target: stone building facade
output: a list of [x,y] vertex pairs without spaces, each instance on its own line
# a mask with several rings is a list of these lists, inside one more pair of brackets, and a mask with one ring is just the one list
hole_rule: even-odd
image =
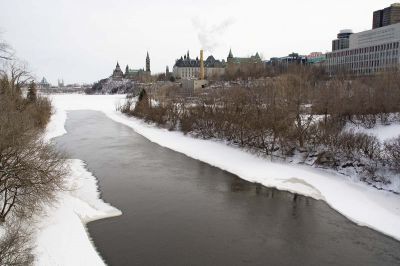
[[[191,59],[188,51],[187,54],[176,60],[175,64],[173,68],[173,74],[175,78],[182,79],[195,79],[199,78],[200,74],[200,60],[197,56],[195,59]],[[208,79],[221,78],[225,73],[225,68],[226,64],[224,60],[223,61],[217,60],[210,54],[204,62],[205,78]]]
[[232,52],[230,49],[227,59],[226,70],[226,74],[229,76],[233,76],[241,72],[248,72],[246,73],[260,71],[264,68],[264,64],[259,55],[258,52],[254,55],[249,57],[234,57]]
[[150,80],[151,76],[150,64],[150,60],[149,53],[147,53],[146,58],[145,69],[132,69],[127,65],[126,64],[125,71],[125,72],[122,71],[118,62],[111,76],[112,79],[115,80],[129,79],[131,80],[144,82]]

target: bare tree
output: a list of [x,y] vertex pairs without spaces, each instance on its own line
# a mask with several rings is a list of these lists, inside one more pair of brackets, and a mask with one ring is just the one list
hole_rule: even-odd
[[12,60],[13,56],[13,52],[11,48],[5,41],[1,39],[1,35],[0,38],[0,63],[2,59],[3,60]]
[[11,213],[21,216],[29,216],[41,208],[42,203],[52,201],[56,192],[62,188],[63,179],[67,171],[65,166],[63,157],[49,144],[43,142],[40,138],[40,134],[50,115],[50,106],[48,101],[39,99],[33,103],[22,98],[20,94],[8,92],[16,81],[3,76],[0,80],[0,176],[0,222],[4,222]]
[[397,171],[400,171],[400,137],[394,139],[386,141],[384,144],[385,148],[385,156],[387,161],[391,166],[391,167]]
[[34,259],[32,252],[31,234],[27,229],[22,226],[20,222],[15,220],[9,223],[7,223],[3,230],[5,230],[0,241],[0,265],[15,266],[28,266],[33,265]]
[[[393,140],[382,145],[376,137],[344,129],[347,123],[352,123],[366,127],[373,127],[379,118],[383,123],[390,123],[400,111],[400,79],[397,72],[360,78],[355,78],[348,75],[341,75],[328,79],[320,68],[310,68],[303,66],[289,67],[278,76],[262,79],[237,80],[225,83],[226,85],[200,89],[189,95],[175,95],[168,90],[158,91],[155,98],[160,104],[152,106],[147,99],[131,114],[171,129],[178,129],[202,138],[217,138],[253,151],[265,154],[272,158],[276,156],[285,158],[292,155],[295,150],[305,151],[303,159],[317,158],[315,163],[334,168],[361,167],[362,171],[356,170],[364,181],[368,179],[373,182],[390,182],[378,175],[377,167],[383,167],[387,170],[399,171],[399,140]],[[154,97],[154,93],[149,91],[149,97]],[[236,79],[245,76],[235,76]]]
[[54,198],[56,192],[63,188],[63,179],[67,171],[64,160],[57,151],[47,144],[37,140],[31,140],[23,145],[19,145],[11,147],[2,152],[0,156],[0,163],[2,166],[0,172],[0,222],[4,222],[11,211],[15,212],[18,216],[30,216],[42,207],[43,203],[51,203]]
[[0,265],[17,266],[33,265],[34,257],[32,253],[31,236],[25,225],[27,225],[25,218],[29,218],[38,213],[46,203],[52,203],[55,199],[55,194],[58,190],[63,189],[63,180],[68,171],[63,156],[50,145],[42,141],[40,136],[51,115],[51,105],[49,100],[36,96],[36,89],[32,82],[28,99],[24,98],[21,94],[21,89],[29,84],[33,79],[23,63],[13,59],[10,47],[0,40],[0,170]]

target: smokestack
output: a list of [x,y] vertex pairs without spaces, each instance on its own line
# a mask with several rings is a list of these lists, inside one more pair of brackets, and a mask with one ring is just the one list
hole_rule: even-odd
[[203,50],[200,50],[200,73],[199,78],[200,80],[204,80],[205,73],[204,72],[204,63],[203,54]]

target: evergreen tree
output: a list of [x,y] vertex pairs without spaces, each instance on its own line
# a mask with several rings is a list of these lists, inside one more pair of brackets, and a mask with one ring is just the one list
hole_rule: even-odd
[[148,112],[150,107],[148,95],[144,89],[142,89],[139,95],[138,100],[135,106],[135,108],[133,112],[134,115],[138,117],[145,117],[145,116]]
[[140,93],[138,98],[138,102],[140,102],[144,99],[145,99],[149,98],[147,97],[147,93],[145,89],[142,89]]
[[28,91],[27,96],[28,101],[33,102],[35,102],[37,99],[37,92],[36,85],[32,80],[28,87]]

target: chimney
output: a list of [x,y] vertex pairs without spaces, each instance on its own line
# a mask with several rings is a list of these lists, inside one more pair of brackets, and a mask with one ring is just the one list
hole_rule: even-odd
[[203,54],[203,50],[200,50],[200,71],[199,78],[200,80],[204,80],[205,73],[204,72],[204,63]]

